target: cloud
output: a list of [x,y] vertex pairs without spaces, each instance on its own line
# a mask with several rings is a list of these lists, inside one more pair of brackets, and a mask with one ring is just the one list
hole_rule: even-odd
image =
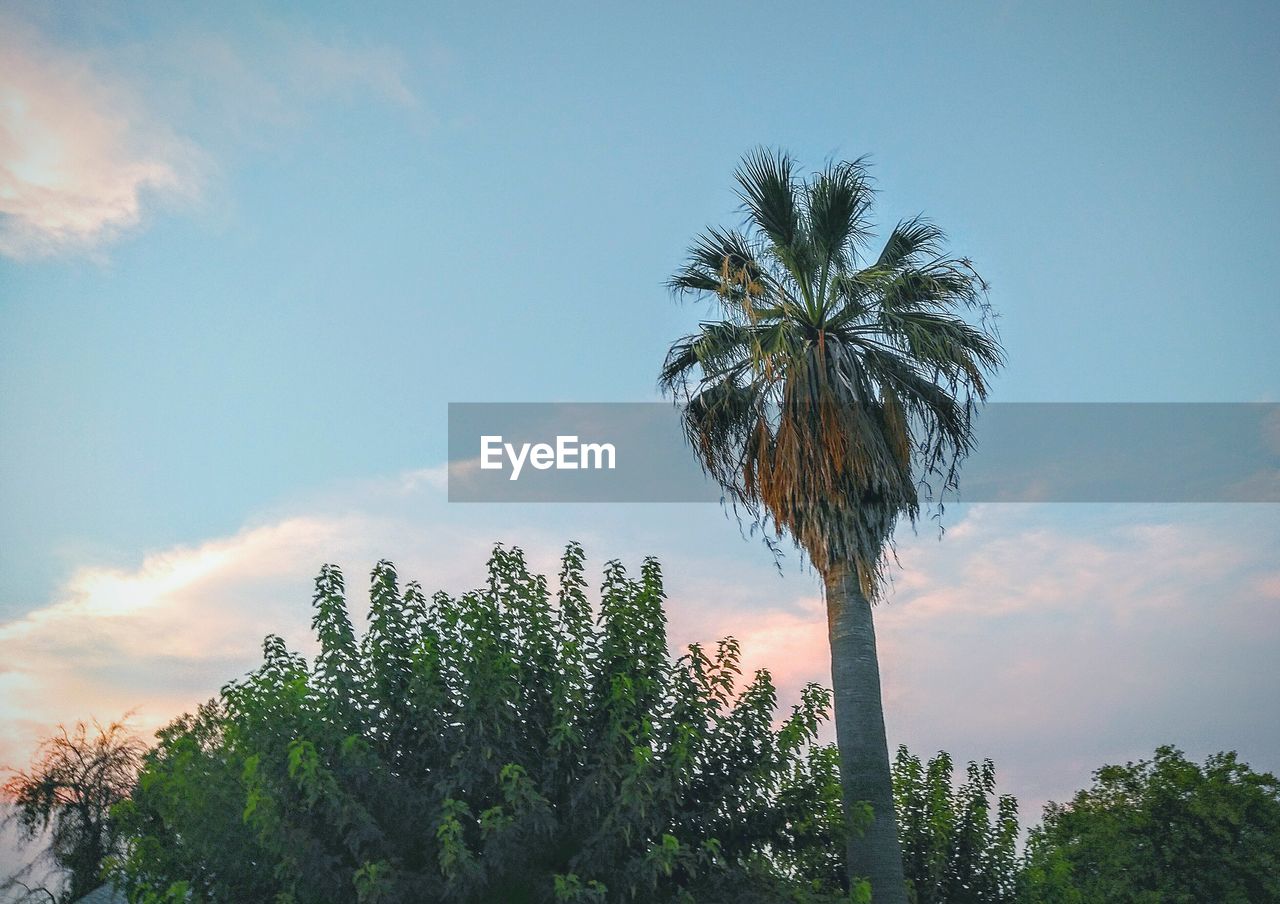
[[[993,757],[1005,789],[1018,794],[1026,819],[1035,822],[1045,801],[1066,799],[1099,765],[1147,755],[1160,743],[1178,743],[1196,756],[1232,748],[1260,768],[1279,771],[1280,682],[1271,663],[1280,638],[1280,580],[1272,561],[1280,540],[1280,511],[1273,507],[1229,505],[1023,505],[971,505],[940,540],[932,531],[902,535],[890,593],[875,612],[889,739],[923,754],[947,748],[959,759]],[[668,578],[673,635],[709,641],[732,632],[742,643],[745,673],[764,665],[772,670],[784,704],[807,682],[830,683],[823,603],[816,587],[788,580],[781,589],[732,563],[690,568],[687,563]]]
[[196,704],[225,680],[239,673],[271,623],[284,621],[275,594],[281,581],[332,539],[336,525],[320,519],[295,518],[269,527],[252,528],[230,538],[150,555],[135,569],[84,568],[74,573],[53,603],[0,626],[0,646],[6,666],[0,674],[0,720],[7,722],[0,762],[18,762],[36,739],[56,724],[94,715],[109,719],[137,706],[144,725],[150,728]]
[[174,134],[145,110],[136,91],[89,54],[54,47],[31,29],[8,17],[0,17],[0,55],[5,61],[0,70],[0,254],[23,260],[66,251],[92,251],[140,224],[146,207],[154,201],[196,198],[200,192],[200,154],[194,146]]
[[877,614],[890,734],[926,751],[945,746],[959,757],[993,757],[1033,819],[1046,799],[1062,799],[1087,782],[1091,770],[1102,764],[1149,754],[1160,743],[1175,742],[1196,755],[1232,748],[1262,768],[1276,770],[1280,687],[1270,662],[1280,639],[1273,552],[1280,544],[1280,512],[1273,507],[1232,505],[1102,506],[1009,506],[975,507],[964,531],[948,532],[940,544],[924,538],[902,544],[903,581]]
[[250,35],[188,30],[170,35],[162,47],[132,47],[122,54],[134,69],[156,64],[171,75],[164,83],[151,86],[156,102],[172,117],[187,123],[191,132],[212,145],[258,148],[271,144],[285,132],[303,127],[321,107],[381,105],[394,109],[418,127],[424,126],[424,111],[416,92],[409,86],[409,66],[397,50],[379,45],[359,46],[313,34],[281,21],[261,20]]
[[357,46],[320,37],[279,21],[263,21],[246,33],[165,33],[145,42],[102,48],[59,46],[13,14],[0,14],[0,215],[0,254],[22,261],[62,254],[100,254],[102,248],[143,226],[149,215],[166,206],[191,207],[218,193],[210,190],[223,158],[241,147],[261,148],[301,125],[321,106],[377,103],[406,113],[414,126],[423,127],[423,110],[407,79],[407,66],[399,53],[381,46]]
[[[428,482],[415,488],[425,471],[387,481],[370,481],[350,489],[355,496],[380,508],[377,514],[353,510],[349,499],[328,501],[310,513],[286,515],[242,529],[234,535],[149,553],[135,567],[83,567],[73,572],[50,602],[0,626],[0,765],[23,763],[36,742],[56,724],[93,716],[108,720],[135,709],[138,728],[149,731],[192,708],[259,663],[262,638],[271,633],[281,634],[294,649],[310,653],[311,583],[323,563],[337,563],[346,570],[353,617],[361,619],[368,604],[363,577],[379,558],[392,558],[406,579],[418,578],[431,588],[461,592],[480,585],[493,540],[492,532],[432,518],[407,518],[390,510],[395,502],[439,501],[442,492]],[[554,573],[561,540],[543,540],[537,531],[527,530],[521,544],[538,569]]]
[[317,39],[313,36],[295,36],[286,46],[284,69],[293,75],[295,87],[334,96],[346,95],[349,100],[372,95],[388,103],[407,109],[419,106],[415,93],[407,86],[405,61],[399,54],[382,47],[347,47]]

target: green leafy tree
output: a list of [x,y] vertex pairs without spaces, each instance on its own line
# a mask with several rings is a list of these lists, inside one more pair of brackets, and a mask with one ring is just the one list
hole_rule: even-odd
[[60,897],[42,889],[28,889],[19,874],[6,885],[28,891],[31,899],[74,901],[101,885],[104,862],[120,849],[119,827],[111,817],[111,807],[128,797],[147,746],[131,732],[123,721],[103,724],[77,722],[71,729],[60,725],[56,733],[41,743],[30,769],[13,771],[0,790],[12,805],[11,818],[17,825],[21,840],[47,842],[46,856],[64,877]]
[[1019,829],[1016,800],[1011,795],[996,795],[994,767],[990,760],[968,763],[964,782],[954,784],[952,758],[943,751],[925,763],[900,746],[893,767],[895,799],[909,898],[913,904],[1015,904],[1020,863],[1016,852]]
[[863,161],[832,163],[806,179],[787,154],[760,151],[746,157],[735,174],[747,221],[743,230],[710,228],[692,246],[686,263],[669,282],[675,292],[715,302],[719,315],[670,347],[659,384],[682,404],[685,430],[706,471],[722,484],[734,506],[797,542],[825,581],[835,713],[845,806],[850,814],[868,806],[873,817],[866,832],[850,837],[847,855],[850,874],[868,878],[877,904],[905,902],[871,606],[880,591],[882,560],[898,518],[916,519],[921,510],[920,483],[931,479],[942,489],[955,487],[958,463],[972,445],[971,416],[987,392],[986,374],[1002,364],[1002,350],[986,322],[982,282],[968,261],[946,255],[942,231],[919,217],[895,225],[878,253],[870,250],[872,193]]
[[1024,878],[1027,904],[1195,904],[1251,904],[1280,901],[1280,783],[1274,775],[1255,772],[1229,752],[1208,757],[1203,765],[1187,760],[1181,751],[1165,745],[1149,760],[1098,769],[1093,784],[1064,805],[1048,804],[1042,825],[1030,832]]
[[316,581],[314,621],[320,650],[310,665],[273,636],[266,639],[262,666],[205,706],[162,731],[131,799],[117,809],[130,841],[114,872],[135,902],[413,902],[739,902],[818,901],[842,894],[843,813],[833,750],[814,743],[829,704],[827,692],[810,685],[788,719],[775,729],[776,694],[767,671],[740,682],[737,644],[729,638],[710,651],[695,645],[674,662],[668,652],[660,568],[650,559],[633,579],[615,562],[606,566],[598,607],[588,604],[581,548],[571,544],[565,554],[557,593],[527,567],[519,549],[495,549],[486,587],[457,599],[439,592],[428,600],[413,582],[404,587],[387,561],[373,569],[368,629],[358,637],[347,611],[343,575],[328,565]]

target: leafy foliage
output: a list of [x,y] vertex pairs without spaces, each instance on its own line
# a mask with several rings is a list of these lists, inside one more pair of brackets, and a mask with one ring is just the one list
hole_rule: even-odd
[[957,786],[953,782],[953,763],[948,753],[940,752],[925,764],[904,747],[899,747],[893,769],[895,801],[906,875],[913,904],[1014,904],[1016,897],[1019,864],[1016,848],[1019,830],[1016,799],[1009,795],[996,796],[994,767],[990,760],[968,763],[965,780]]
[[687,261],[669,282],[674,292],[715,301],[722,319],[709,321],[671,347],[660,377],[662,387],[684,403],[685,430],[707,471],[725,487],[734,503],[782,533],[788,531],[824,575],[835,565],[855,565],[867,597],[876,594],[882,551],[896,517],[920,512],[919,481],[934,477],[947,489],[955,485],[957,465],[972,445],[971,417],[987,391],[986,374],[1002,364],[1003,353],[985,315],[984,284],[968,260],[946,255],[942,230],[920,217],[896,224],[877,254],[870,250],[873,193],[864,160],[835,162],[804,178],[789,155],[761,150],[745,157],[735,175],[747,223],[744,230],[709,228],[689,249]]
[[[109,816],[112,806],[125,799],[131,790],[146,747],[121,721],[105,725],[78,722],[70,729],[60,725],[57,733],[42,742],[29,770],[15,770],[0,790],[14,805],[13,815],[21,838],[31,842],[49,833],[46,855],[65,875],[64,900],[74,901],[100,885],[104,861],[118,850],[120,841],[116,824]],[[12,883],[25,888],[16,876]]]
[[133,799],[118,810],[131,842],[115,871],[134,901],[259,902],[528,902],[803,901],[841,892],[843,822],[833,750],[813,743],[830,701],[825,691],[810,685],[786,722],[774,730],[775,692],[767,671],[740,686],[737,643],[725,639],[711,652],[694,645],[674,663],[668,654],[660,567],[649,559],[634,580],[615,561],[606,566],[597,615],[587,600],[581,548],[566,550],[555,599],[544,576],[529,573],[520,549],[494,549],[486,587],[457,599],[440,592],[427,601],[416,583],[401,589],[394,568],[382,561],[373,569],[368,630],[358,638],[347,611],[343,575],[328,565],[316,580],[314,627],[321,647],[312,666],[268,636],[262,666],[195,713],[169,726],[148,758]]
[[1255,772],[1229,752],[1211,756],[1201,765],[1187,760],[1180,750],[1167,746],[1159,748],[1152,759],[1097,770],[1092,788],[1080,791],[1067,805],[1048,805],[1042,825],[1031,832],[1024,878],[1027,904],[1083,904],[1102,900],[1114,904],[1188,904],[1213,901],[1217,904],[1250,904],[1280,900],[1280,781],[1270,774]]

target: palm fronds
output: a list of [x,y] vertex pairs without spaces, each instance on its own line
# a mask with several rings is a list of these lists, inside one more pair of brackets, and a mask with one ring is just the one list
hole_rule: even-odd
[[669,280],[673,292],[714,301],[723,319],[708,321],[672,345],[658,381],[684,408],[684,428],[706,471],[724,486],[731,501],[781,533],[790,533],[820,571],[852,561],[869,596],[878,592],[881,554],[898,516],[919,517],[920,487],[927,480],[955,487],[958,464],[973,446],[972,417],[1004,355],[985,308],[986,285],[968,260],[946,256],[944,232],[920,216],[896,224],[878,254],[870,254],[872,191],[865,160],[833,163],[805,179],[787,154],[760,149],[746,156],[735,173],[747,223],[739,230],[710,228],[691,245],[685,265]]

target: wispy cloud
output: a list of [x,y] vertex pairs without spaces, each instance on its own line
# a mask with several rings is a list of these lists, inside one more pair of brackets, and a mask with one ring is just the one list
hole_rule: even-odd
[[[347,568],[353,613],[359,619],[367,605],[363,575],[380,558],[394,558],[407,576],[456,593],[480,584],[493,537],[433,519],[408,519],[384,510],[377,514],[350,510],[349,500],[308,513],[283,516],[224,537],[150,553],[135,568],[85,567],[75,571],[49,602],[0,627],[0,764],[22,762],[35,742],[55,724],[92,716],[108,719],[136,709],[138,726],[149,730],[190,709],[257,664],[263,636],[279,633],[296,649],[310,652],[310,585],[321,565],[330,561]],[[407,478],[364,485],[357,492],[362,496],[436,498],[440,491],[427,485],[424,494],[406,489]],[[542,542],[536,532],[528,531],[525,544],[533,560],[546,571],[554,566],[558,543]]]
[[322,105],[372,102],[406,112],[417,126],[423,122],[423,111],[407,79],[405,62],[397,52],[380,46],[357,46],[320,37],[282,22],[264,22],[253,37],[208,32],[161,35],[145,43],[103,48],[60,45],[12,13],[0,13],[0,212],[0,255],[22,260],[65,254],[99,253],[112,242],[142,227],[150,214],[167,205],[192,206],[210,195],[210,183],[224,163],[217,155],[237,146],[262,147],[308,119]]
[[188,123],[193,133],[212,143],[261,147],[279,139],[283,131],[300,127],[324,107],[376,104],[396,110],[420,126],[425,115],[420,99],[410,85],[408,63],[397,50],[382,45],[356,45],[320,36],[280,21],[262,20],[251,39],[230,33],[184,31],[171,36],[162,47],[133,46],[121,54],[136,69],[157,65],[172,76],[151,88],[157,103],[173,117]]
[[903,545],[903,576],[891,602],[878,613],[890,733],[921,747],[947,746],[960,756],[993,756],[1036,816],[1039,803],[1069,794],[1102,762],[1147,754],[1159,743],[1175,742],[1198,754],[1234,748],[1263,768],[1277,769],[1278,678],[1268,663],[1280,641],[1280,616],[1273,551],[1280,543],[1280,512],[1273,506],[975,506],[961,531],[949,532],[941,543],[918,541]]
[[200,192],[200,152],[147,112],[136,90],[89,54],[52,46],[32,29],[6,15],[0,18],[0,154],[0,254],[24,260],[65,251],[91,251],[140,224],[148,202],[192,198]]

